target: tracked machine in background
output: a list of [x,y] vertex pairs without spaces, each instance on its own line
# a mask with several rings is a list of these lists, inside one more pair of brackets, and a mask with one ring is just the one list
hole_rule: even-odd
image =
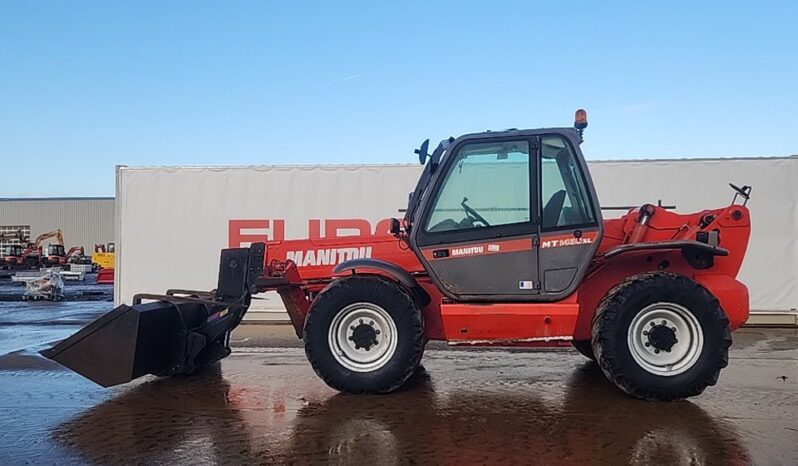
[[647,203],[618,219],[604,220],[580,145],[587,115],[580,109],[574,127],[477,133],[443,140],[430,155],[426,140],[416,152],[425,168],[410,199],[404,219],[392,221],[391,231],[381,235],[275,242],[222,251],[218,288],[211,292],[171,290],[164,295],[137,295],[132,306],[122,305],[43,354],[107,387],[147,374],[163,375],[186,373],[229,355],[229,334],[240,322],[254,293],[278,291],[298,336],[304,340],[307,357],[317,374],[334,389],[355,393],[386,393],[400,387],[418,366],[428,339],[469,346],[540,347],[571,345],[598,363],[605,375],[627,394],[650,400],[676,400],[696,395],[715,382],[727,363],[732,332],[747,320],[749,309],[747,288],[736,279],[746,251],[751,226],[747,204],[751,188],[732,186],[735,195],[729,206],[681,215]]
[[[0,259],[0,270],[14,269],[23,263],[23,245],[27,244],[28,240],[21,228],[16,231],[0,233],[0,243],[7,243],[7,244],[0,245],[0,249],[2,252]],[[16,244],[8,243],[8,241],[17,241]]]
[[80,264],[87,265],[92,263],[90,257],[85,255],[85,249],[81,246],[73,246],[67,252],[63,244],[50,244],[47,248],[47,254],[42,257],[42,266],[47,267],[53,267],[64,266],[70,264]]
[[0,257],[0,269],[14,270],[21,267],[25,262],[23,246],[19,244],[11,244],[9,245],[2,246],[3,250],[3,257]]
[[[50,266],[49,259],[52,256],[55,261],[59,262],[58,255],[59,251],[63,253],[64,238],[61,230],[57,229],[37,236],[33,242],[28,242],[18,259],[16,264],[17,268],[32,269],[37,269],[42,266]],[[49,245],[46,255],[43,250],[43,241],[54,237],[56,242]]]
[[[91,259],[85,255],[83,246],[72,246],[67,252],[65,248],[63,234],[60,228],[37,236],[33,242],[29,242],[20,229],[11,238],[18,240],[19,244],[10,245],[6,246],[4,257],[6,267],[13,269],[36,269],[40,267],[58,267],[70,264],[91,264]],[[49,244],[44,249],[43,242],[53,237],[56,241]]]

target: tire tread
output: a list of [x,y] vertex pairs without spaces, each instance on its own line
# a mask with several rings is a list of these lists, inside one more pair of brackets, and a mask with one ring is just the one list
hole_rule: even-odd
[[[394,281],[377,275],[354,275],[333,281],[314,300],[305,322],[304,331],[305,349],[307,358],[317,375],[329,386],[343,393],[389,393],[399,388],[411,377],[422,358],[425,344],[423,318],[410,293]],[[378,380],[372,379],[363,384],[362,377],[341,377],[339,371],[329,368],[322,352],[329,349],[327,343],[327,328],[322,326],[325,313],[335,312],[335,302],[345,296],[358,296],[357,300],[378,301],[384,298],[386,293],[395,293],[405,304],[405,308],[398,311],[408,313],[411,328],[410,335],[405,337],[410,339],[411,345],[410,354],[399,365],[399,370],[394,371],[389,377]],[[315,344],[319,339],[324,341],[320,348]]]
[[[703,287],[687,277],[667,272],[646,272],[628,278],[615,286],[607,293],[598,306],[592,324],[592,347],[600,368],[607,378],[629,395],[648,400],[659,400],[674,401],[701,394],[709,386],[716,385],[721,370],[728,365],[728,350],[732,343],[728,318],[721,308],[718,299]],[[687,293],[695,294],[707,310],[706,323],[702,323],[703,333],[711,332],[716,335],[719,343],[712,347],[705,347],[703,351],[708,362],[703,371],[688,384],[677,388],[656,386],[642,383],[633,373],[619,362],[618,350],[627,345],[625,341],[617,343],[615,323],[619,321],[622,313],[631,312],[626,304],[636,295],[651,288],[670,289],[683,289]],[[712,342],[705,337],[705,345]]]

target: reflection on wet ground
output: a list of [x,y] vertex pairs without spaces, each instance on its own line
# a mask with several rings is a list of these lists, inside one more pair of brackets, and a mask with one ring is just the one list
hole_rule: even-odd
[[596,367],[571,350],[547,351],[477,351],[430,346],[423,360],[424,367],[401,392],[383,396],[345,396],[328,389],[313,373],[300,348],[250,348],[294,344],[280,327],[244,325],[233,339],[237,347],[233,356],[197,375],[164,379],[150,378],[114,389],[102,389],[36,354],[48,342],[64,337],[109,308],[107,303],[71,303],[0,303],[0,461],[2,465],[24,463],[145,463],[378,464],[749,464],[798,464],[798,331],[747,329],[736,333],[730,363],[717,386],[687,403],[648,403],[628,398],[605,380]]
[[[613,387],[609,387],[598,369],[593,364],[582,364],[565,384],[563,396],[552,399],[527,391],[483,390],[458,389],[439,397],[427,372],[418,373],[417,386],[400,396],[393,402],[372,398],[364,402],[353,397],[336,396],[320,406],[302,409],[291,443],[299,447],[293,457],[304,455],[308,462],[325,461],[365,464],[377,451],[384,455],[378,458],[377,464],[406,464],[422,459],[441,464],[615,464],[631,462],[641,464],[702,464],[713,462],[746,464],[750,458],[733,429],[721,422],[715,422],[701,409],[692,404],[655,406],[647,403],[642,404],[619,395]],[[321,443],[327,448],[316,452],[306,452],[303,446]]]
[[380,396],[350,396],[336,394],[316,378],[299,349],[241,348],[220,364],[194,376],[147,380],[112,390],[101,389],[28,351],[0,357],[0,463],[158,463],[385,464],[749,464],[797,464],[798,416],[798,350],[795,345],[776,356],[756,349],[792,341],[795,332],[764,337],[754,332],[745,348],[732,354],[732,361],[718,385],[691,402],[651,403],[630,399],[605,380],[598,369],[573,352],[427,351],[424,366],[401,392]]

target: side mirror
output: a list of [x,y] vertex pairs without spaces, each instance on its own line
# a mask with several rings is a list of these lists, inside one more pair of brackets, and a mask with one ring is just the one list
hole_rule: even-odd
[[419,148],[413,152],[419,156],[419,161],[421,165],[424,165],[428,156],[429,139],[426,139]]

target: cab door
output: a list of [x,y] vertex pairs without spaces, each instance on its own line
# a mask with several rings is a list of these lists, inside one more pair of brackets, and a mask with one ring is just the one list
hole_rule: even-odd
[[541,289],[541,299],[554,300],[567,296],[579,285],[599,245],[602,233],[602,222],[595,192],[587,168],[576,144],[561,134],[541,135],[539,176],[540,194],[540,240],[539,254]]
[[417,255],[432,278],[448,297],[460,300],[530,300],[539,294],[537,243],[537,138],[532,136],[471,138],[455,142],[438,175],[414,226],[412,244]]

